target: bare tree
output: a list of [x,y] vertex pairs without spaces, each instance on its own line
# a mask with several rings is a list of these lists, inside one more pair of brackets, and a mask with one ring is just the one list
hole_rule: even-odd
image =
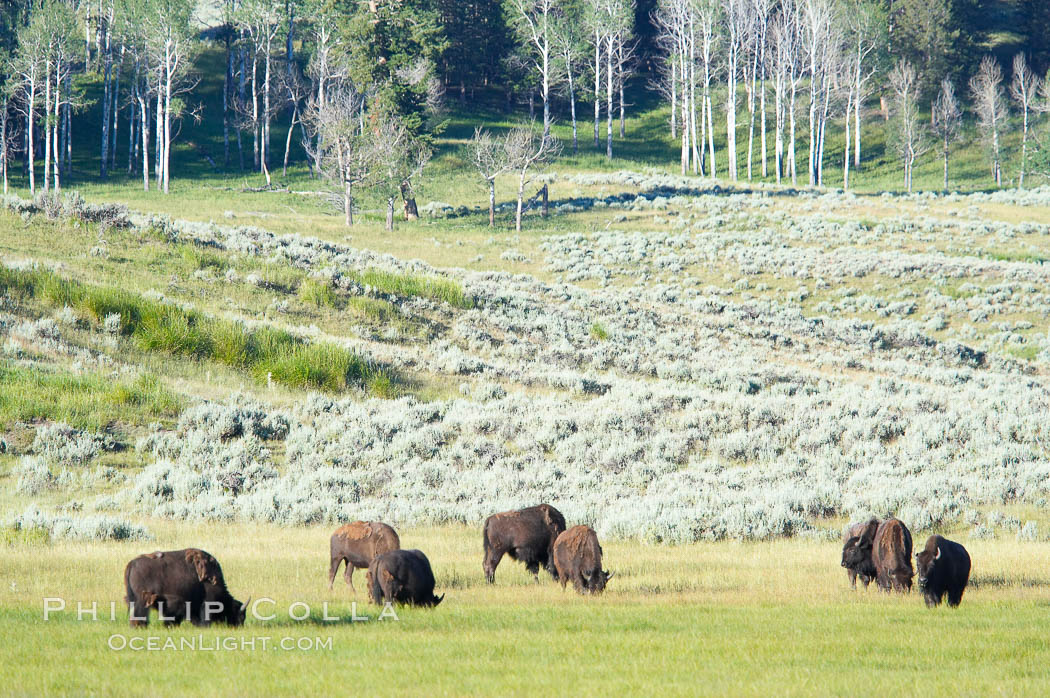
[[753,178],[753,159],[756,119],[759,115],[759,109],[761,105],[761,156],[763,177],[766,172],[765,127],[765,108],[764,52],[766,47],[770,15],[771,0],[750,0],[745,8],[747,19],[743,68],[744,82],[749,118],[747,160],[748,180]]
[[955,93],[953,85],[950,79],[946,78],[942,82],[940,91],[932,106],[932,127],[942,147],[943,164],[944,190],[948,192],[949,184],[949,163],[950,147],[958,138],[960,130],[962,114]]
[[[694,7],[691,0],[661,0],[653,16],[653,21],[659,32],[658,42],[666,53],[666,62],[670,67],[670,93],[672,97],[671,136],[675,139],[677,131],[681,137],[681,174],[687,174],[691,157],[695,168],[699,168],[698,158],[692,158],[692,154],[696,152],[695,129],[690,127],[695,123],[696,114],[695,95],[695,36]],[[681,83],[681,94],[679,99],[678,84]],[[680,117],[681,121],[680,130],[677,123]]]
[[799,13],[802,45],[805,55],[810,88],[809,111],[809,142],[808,165],[809,181],[811,185],[820,184],[821,176],[822,150],[825,128],[830,106],[831,88],[835,78],[835,68],[838,64],[838,52],[840,44],[838,7],[830,0],[801,0]]
[[521,38],[530,49],[532,63],[538,73],[543,104],[543,126],[545,136],[549,134],[551,120],[550,107],[550,93],[553,77],[555,48],[553,44],[553,25],[557,8],[554,0],[508,0],[513,10],[513,22]]
[[41,57],[47,45],[47,37],[42,15],[33,14],[28,24],[18,32],[18,47],[10,68],[17,79],[15,109],[25,117],[26,147],[30,192],[35,195],[35,144],[34,139],[37,104],[47,68]]
[[800,65],[801,40],[799,25],[799,12],[794,0],[782,0],[780,12],[774,20],[771,30],[772,49],[770,53],[771,67],[774,77],[775,143],[775,176],[778,183],[785,177],[790,176],[793,184],[797,184],[796,141],[797,92],[803,75]]
[[721,0],[722,10],[723,33],[726,41],[724,60],[726,83],[726,113],[728,172],[730,179],[736,180],[738,176],[737,167],[737,88],[740,75],[742,54],[745,49],[748,26],[747,0]]
[[[273,48],[276,37],[282,27],[285,15],[282,0],[241,0],[241,5],[235,16],[238,25],[247,35],[251,42],[254,56],[252,70],[252,123],[256,139],[260,170],[266,178],[267,186],[271,184],[269,168],[270,143],[271,101]],[[263,73],[261,87],[258,78],[258,61],[262,62]],[[261,111],[259,103],[260,88],[262,100]]]
[[[873,2],[859,2],[846,13],[846,28],[844,77],[847,83],[847,99],[844,124],[845,130],[844,187],[848,188],[852,144],[852,166],[859,168],[861,160],[861,113],[864,102],[870,92],[870,81],[877,71],[876,61],[872,60],[884,43],[884,23]],[[853,128],[851,133],[851,115]]]
[[588,40],[593,50],[594,61],[592,65],[594,106],[594,146],[599,148],[599,130],[601,99],[602,71],[602,49],[606,46],[609,29],[602,10],[602,0],[587,0],[585,11],[585,24],[587,31]]
[[304,138],[311,158],[326,181],[330,183],[341,201],[346,225],[353,225],[354,187],[367,182],[375,166],[376,152],[368,137],[369,132],[362,131],[359,118],[363,102],[362,96],[349,84],[341,83],[340,88],[332,91],[322,104],[312,98],[304,112],[303,125],[314,138]]
[[[426,145],[413,138],[405,124],[396,117],[375,115],[365,127],[373,154],[373,178],[374,186],[387,204],[386,221],[386,230],[393,231],[394,209],[396,197],[406,191],[411,191],[412,181],[420,175],[431,157],[431,152]],[[406,218],[409,215],[406,207]]]
[[522,124],[509,131],[506,140],[506,154],[510,169],[515,172],[518,179],[515,225],[517,233],[521,231],[525,187],[532,181],[537,171],[554,159],[560,150],[559,144],[552,135],[537,135],[531,124]]
[[470,148],[471,159],[481,178],[486,182],[489,196],[489,225],[493,228],[495,217],[495,181],[501,175],[510,171],[512,164],[508,147],[510,141],[509,134],[501,138],[495,137],[487,130],[476,127]]
[[613,155],[613,116],[614,86],[617,80],[616,76],[627,56],[624,51],[624,45],[628,42],[633,31],[634,11],[634,0],[597,0],[599,3],[600,15],[606,26],[605,40],[606,44],[606,104],[607,108],[606,121],[606,157],[611,159]]
[[[337,84],[348,72],[345,63],[347,53],[337,29],[337,17],[326,3],[318,3],[314,10],[309,27],[309,34],[314,48],[306,72],[313,85],[314,91],[313,100],[316,105],[324,106],[330,85]],[[314,150],[319,146],[315,144],[310,150]]]
[[558,15],[552,26],[553,41],[558,63],[558,71],[565,75],[567,95],[569,99],[572,130],[572,147],[574,156],[578,151],[578,133],[576,108],[577,92],[576,80],[579,75],[585,46],[581,32],[582,22],[580,17],[565,13],[564,8]]
[[1010,88],[1011,95],[1021,108],[1022,114],[1022,149],[1018,185],[1022,189],[1026,172],[1030,124],[1030,115],[1034,108],[1039,93],[1040,79],[1027,64],[1024,54],[1019,52],[1013,59],[1013,76]]
[[916,72],[908,62],[902,59],[895,66],[888,78],[894,95],[895,145],[904,166],[904,186],[910,193],[912,186],[914,165],[918,157],[928,149],[926,130],[920,119],[917,101],[920,88]]
[[1001,160],[1001,139],[1008,116],[1008,109],[1002,86],[1003,75],[997,60],[987,55],[981,62],[977,73],[971,79],[969,85],[981,132],[986,144],[991,162],[991,172],[997,186],[1002,185]]

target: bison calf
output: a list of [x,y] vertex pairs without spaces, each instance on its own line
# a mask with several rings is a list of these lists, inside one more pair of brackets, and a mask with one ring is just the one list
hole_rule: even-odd
[[563,589],[570,580],[578,593],[601,593],[614,574],[602,569],[602,551],[596,533],[590,526],[579,525],[566,530],[557,537],[553,550],[554,563]]
[[484,558],[483,566],[486,578],[492,584],[496,568],[504,554],[525,564],[527,570],[538,578],[538,569],[542,564],[556,581],[558,574],[553,562],[553,547],[556,539],[566,528],[564,517],[558,510],[546,503],[520,510],[500,513],[489,516],[484,523],[483,532]]
[[916,555],[919,585],[923,592],[927,607],[933,607],[940,604],[944,595],[948,595],[948,606],[958,607],[968,582],[971,566],[970,557],[963,546],[938,535],[928,537],[925,548]]
[[380,522],[369,522],[357,521],[341,526],[332,534],[330,542],[330,559],[329,582],[332,590],[335,577],[341,564],[346,563],[344,575],[346,583],[353,589],[352,578],[355,568],[366,569],[375,557],[386,552],[401,549],[398,535],[394,529],[388,525]]
[[166,625],[177,625],[187,618],[195,625],[207,625],[216,620],[235,626],[244,624],[247,606],[234,599],[228,592],[220,565],[215,558],[203,550],[190,548],[184,550],[156,552],[134,558],[126,567],[124,577],[126,595],[124,601],[130,605],[130,622],[132,627],[148,625],[149,608],[154,608]]
[[370,597],[374,603],[379,604],[386,602],[422,606],[435,607],[444,599],[444,593],[440,598],[434,595],[435,581],[429,561],[420,550],[394,550],[380,555],[373,559],[368,568],[366,580]]
[[876,571],[872,555],[873,542],[879,525],[878,520],[873,518],[869,521],[854,524],[849,527],[844,543],[841,564],[847,571],[851,586],[855,588],[858,577],[865,588],[876,578]]

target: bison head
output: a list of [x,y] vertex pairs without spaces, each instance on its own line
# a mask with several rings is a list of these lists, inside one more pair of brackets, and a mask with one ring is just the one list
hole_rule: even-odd
[[599,593],[603,592],[609,579],[613,577],[614,573],[607,570],[601,570],[589,576],[584,574],[585,585],[591,593]]
[[936,546],[931,550],[929,545],[927,548],[916,554],[916,558],[918,575],[918,582],[921,587],[925,587],[929,578],[935,571],[937,564],[941,557],[941,550],[939,546]]
[[249,598],[244,604],[230,597],[229,602],[224,605],[224,622],[231,626],[240,626],[244,624],[246,617],[246,612],[251,599]]
[[857,568],[863,566],[872,556],[873,543],[871,538],[864,536],[854,536],[849,538],[843,546],[842,559],[841,565],[846,568]]

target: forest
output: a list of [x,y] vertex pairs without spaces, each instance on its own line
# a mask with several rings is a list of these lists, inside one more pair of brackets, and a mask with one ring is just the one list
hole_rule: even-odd
[[[952,187],[952,155],[959,148],[978,148],[990,187],[1019,186],[1050,171],[1044,115],[1050,110],[1050,85],[1043,76],[1050,65],[1050,6],[1038,0],[510,0],[405,0],[359,3],[330,0],[230,0],[208,4],[189,0],[5,1],[0,16],[0,169],[5,193],[10,181],[34,193],[60,189],[74,173],[74,147],[91,151],[92,172],[76,172],[81,181],[123,174],[167,194],[173,175],[172,149],[188,125],[205,123],[221,137],[221,154],[196,146],[198,156],[222,171],[257,172],[270,187],[275,167],[304,166],[327,187],[350,225],[360,190],[385,202],[388,229],[398,200],[408,218],[418,215],[414,185],[424,174],[450,109],[502,111],[516,127],[476,129],[470,154],[478,175],[491,185],[500,174],[518,173],[518,227],[528,173],[557,156],[589,149],[614,161],[631,111],[661,108],[663,127],[644,137],[673,143],[681,173],[726,179],[822,186],[835,170],[835,183],[850,189],[852,173],[864,168],[868,130],[879,127],[899,171],[896,187],[911,191],[917,162],[941,162],[945,191]],[[221,108],[199,93],[221,73]],[[559,139],[550,130],[556,121],[568,127]],[[1004,176],[1004,159],[1017,161]],[[491,186],[490,219],[496,205]]]

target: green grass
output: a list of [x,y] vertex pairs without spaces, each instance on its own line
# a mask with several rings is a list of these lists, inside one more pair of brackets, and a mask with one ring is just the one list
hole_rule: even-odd
[[309,342],[284,330],[269,328],[250,329],[241,323],[210,317],[197,312],[150,300],[121,289],[88,285],[42,270],[18,270],[0,266],[0,290],[13,295],[40,299],[55,309],[70,306],[87,314],[101,324],[112,314],[120,317],[120,334],[129,337],[139,349],[149,352],[162,352],[203,360],[213,360],[251,373],[260,381],[275,381],[291,387],[339,392],[355,386],[368,388],[373,382],[387,392],[394,379],[385,370],[369,363],[350,350],[325,342]]
[[[360,571],[352,592],[339,577],[332,592],[327,587],[328,527],[292,528],[242,524],[215,525],[148,521],[158,540],[147,544],[10,541],[0,548],[0,562],[11,574],[0,594],[0,625],[11,640],[0,660],[0,680],[30,694],[199,694],[213,692],[217,681],[229,682],[241,694],[300,695],[331,691],[333,677],[353,676],[354,692],[373,695],[415,695],[423,685],[433,695],[562,695],[570,685],[575,693],[691,695],[1030,695],[1043,693],[1050,643],[1044,631],[1050,579],[1038,571],[1050,568],[1050,544],[1007,541],[967,541],[974,563],[974,582],[958,609],[925,609],[920,596],[850,590],[838,562],[839,543],[785,540],[763,543],[704,543],[678,547],[649,546],[629,541],[603,541],[606,566],[617,573],[603,597],[581,597],[542,576],[536,585],[520,564],[504,558],[492,586],[483,581],[478,531],[463,526],[401,530],[402,546],[421,548],[431,560],[444,601],[437,609],[399,609],[398,620],[374,621],[380,609],[367,603]],[[244,628],[165,629],[154,621],[147,630],[129,630],[121,604],[123,567],[134,554],[193,543],[217,556],[235,598],[273,598],[274,622],[250,620]],[[113,636],[218,642],[223,638],[256,639],[255,651],[113,651],[107,646]],[[262,637],[275,644],[285,637],[330,643],[332,648],[299,651],[261,650]],[[44,596],[63,596],[68,608],[45,623],[41,610]],[[100,620],[76,622],[76,603],[98,602]],[[287,609],[297,600],[311,607],[309,621],[293,621]],[[370,622],[347,623],[353,604]],[[323,622],[323,605],[343,621]],[[118,602],[116,621],[108,618],[110,601]]]
[[599,322],[594,322],[590,328],[590,333],[593,338],[599,341],[603,341],[609,338],[609,331]]
[[304,303],[319,308],[333,308],[338,307],[338,302],[337,297],[330,284],[323,280],[310,278],[306,278],[300,285],[298,291],[298,296]]
[[53,370],[39,366],[28,368],[5,359],[0,364],[0,424],[9,427],[13,422],[64,421],[76,427],[98,430],[118,422],[144,424],[162,419],[173,419],[184,406],[184,400],[165,388],[153,375],[142,375],[133,379],[120,378],[94,373],[75,374],[62,370]]
[[456,280],[406,273],[390,272],[374,268],[368,268],[362,272],[351,274],[360,284],[370,286],[379,292],[404,297],[418,296],[447,303],[455,308],[468,309],[474,307],[474,299],[466,295],[461,285]]

